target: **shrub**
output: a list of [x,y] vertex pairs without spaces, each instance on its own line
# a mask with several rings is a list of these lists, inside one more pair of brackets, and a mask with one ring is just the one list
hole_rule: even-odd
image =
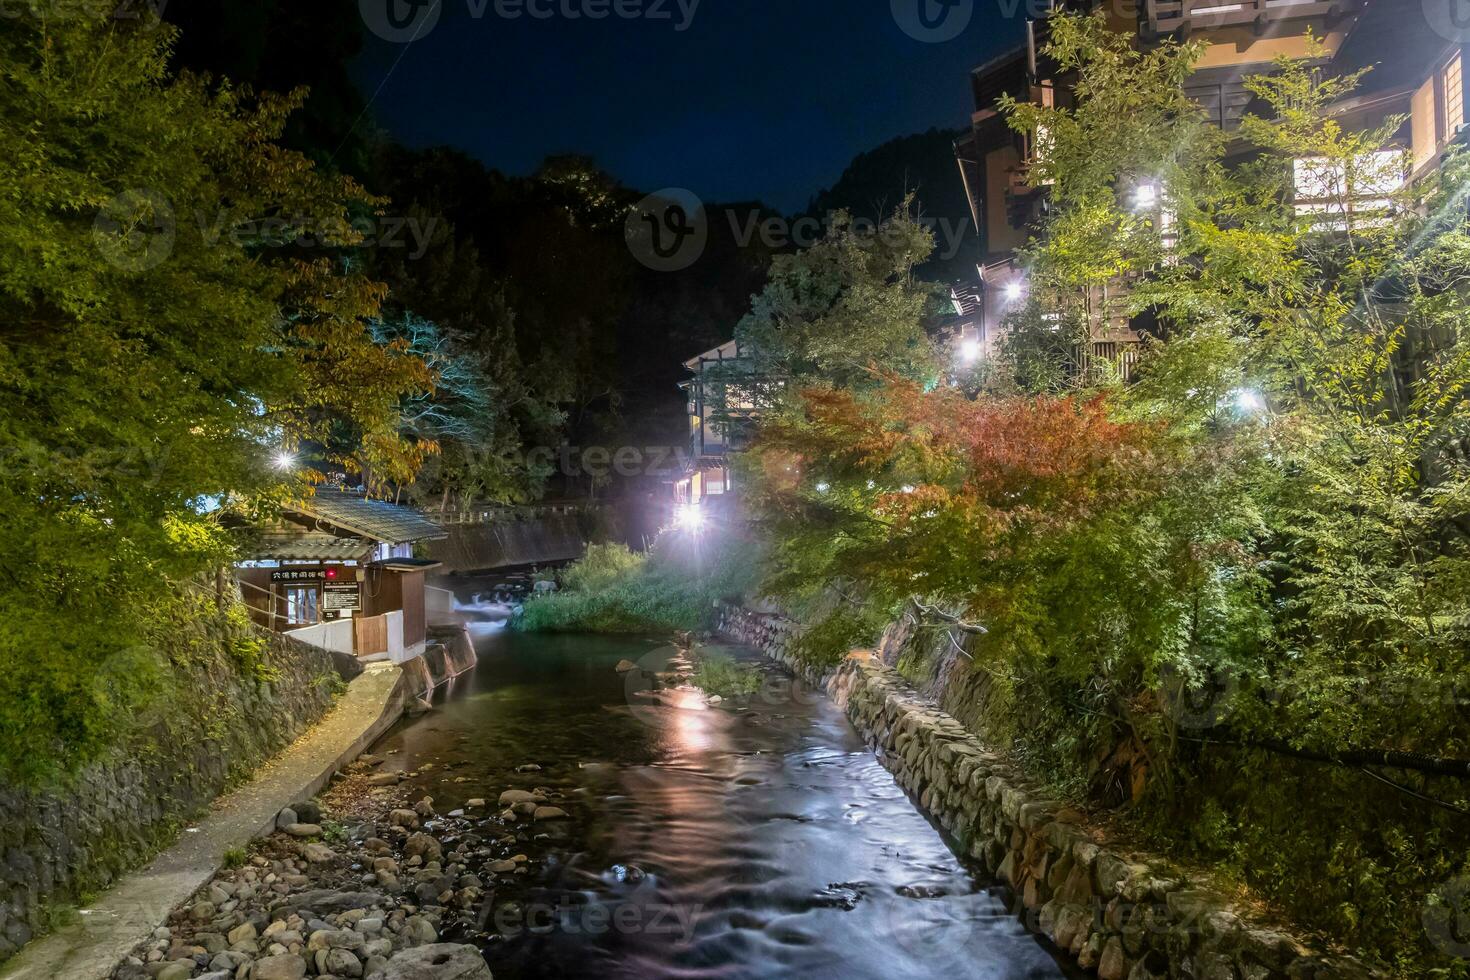
[[697,665],[691,682],[704,691],[726,698],[735,698],[753,694],[761,688],[762,677],[759,671],[749,664],[743,664],[727,655],[702,651],[698,656]]
[[632,633],[706,629],[713,623],[716,601],[742,596],[759,573],[758,549],[732,532],[712,531],[700,538],[672,531],[660,535],[647,555],[636,555],[621,545],[594,546],[585,559],[569,567],[562,575],[565,591],[528,600],[515,626],[529,632],[579,632]]
[[609,588],[631,577],[641,569],[646,561],[646,556],[635,553],[622,543],[591,544],[584,558],[566,568],[559,577],[562,587],[571,591],[594,592]]

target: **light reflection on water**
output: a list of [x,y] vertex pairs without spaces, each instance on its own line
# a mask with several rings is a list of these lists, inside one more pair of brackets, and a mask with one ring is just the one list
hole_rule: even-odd
[[[637,696],[635,679],[613,670],[620,659],[661,666],[678,652],[651,639],[523,635],[483,622],[472,629],[482,663],[436,712],[394,729],[375,752],[391,751],[389,768],[435,767],[415,778],[442,813],[509,788],[550,787],[574,818],[550,839],[517,843],[532,857],[533,874],[496,892],[486,908],[486,955],[498,980],[519,977],[1057,977],[1065,975],[1052,957],[960,863],[828,700],[778,685],[750,698],[709,707],[699,692],[678,689],[654,699]],[[527,763],[543,769],[517,774]]]

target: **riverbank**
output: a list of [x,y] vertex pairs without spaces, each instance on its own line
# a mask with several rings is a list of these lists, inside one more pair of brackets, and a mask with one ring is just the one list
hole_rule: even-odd
[[[115,980],[223,980],[244,975],[259,980],[298,980],[306,976],[365,977],[369,980],[491,980],[490,971],[476,946],[442,940],[473,925],[475,908],[500,876],[522,873],[526,859],[505,836],[493,841],[474,835],[475,820],[460,810],[440,816],[427,796],[411,803],[399,786],[401,774],[375,772],[383,757],[362,755],[324,798],[323,804],[302,803],[279,814],[276,833],[254,843],[238,867],[220,872],[169,915],[166,923],[135,948],[110,976]],[[533,824],[565,817],[540,798],[526,818]]]
[[[478,945],[497,980],[572,976],[629,977],[696,975],[718,966],[727,979],[809,974],[881,978],[915,974],[1037,978],[1079,976],[1058,965],[1048,945],[1025,932],[985,881],[975,878],[903,794],[828,698],[792,685],[784,671],[743,647],[708,649],[763,680],[759,692],[719,699],[684,682],[698,668],[687,652],[651,636],[526,635],[484,622],[473,627],[480,666],[428,715],[397,725],[372,751],[383,760],[370,773],[394,784],[368,787],[356,773],[326,795],[327,820],[349,825],[431,797],[437,834],[448,853],[473,836],[494,852],[485,861],[525,854],[524,873],[497,874],[465,861],[486,887],[472,924],[455,915],[442,920],[440,941]],[[498,796],[508,789],[540,795],[568,816],[554,821],[508,821]]]
[[116,885],[78,911],[70,922],[30,944],[0,968],[3,980],[97,980],[106,976],[137,941],[162,922],[170,909],[187,898],[221,866],[225,853],[242,848],[272,825],[280,808],[315,794],[337,769],[358,755],[400,716],[405,697],[398,668],[381,664],[355,678],[327,716],[281,754],[272,758],[244,785],[215,802],[202,820],[185,828],[176,841],[142,869],[123,876]]
[[1153,980],[1170,976],[1201,979],[1313,977],[1317,980],[1360,980],[1374,975],[1354,959],[1321,954],[1304,941],[1253,921],[1249,912],[1159,857],[1108,844],[1082,813],[1056,800],[881,662],[857,653],[832,670],[814,670],[789,652],[800,626],[778,615],[727,605],[721,617],[721,632],[733,639],[754,646],[826,692],[842,708],[884,765],[920,808],[950,833],[959,850],[1012,888],[1016,907],[1032,930],[1045,935],[1104,980]]

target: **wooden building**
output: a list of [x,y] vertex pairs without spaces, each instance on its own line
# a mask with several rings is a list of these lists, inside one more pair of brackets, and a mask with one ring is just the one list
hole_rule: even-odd
[[[1306,56],[1308,30],[1324,43],[1323,72],[1335,75],[1371,68],[1358,90],[1336,108],[1344,126],[1365,131],[1400,113],[1407,119],[1384,152],[1410,151],[1411,164],[1396,181],[1413,180],[1433,169],[1463,132],[1465,89],[1460,31],[1433,21],[1438,6],[1414,0],[1141,0],[1134,18],[1118,5],[1107,6],[1110,27],[1132,34],[1143,47],[1167,37],[1205,40],[1206,51],[1185,88],[1217,127],[1232,133],[1248,111],[1258,110],[1244,84],[1246,76],[1269,71],[1276,56]],[[956,142],[956,158],[985,249],[974,280],[956,287],[956,307],[965,320],[957,334],[974,352],[990,351],[1000,335],[1006,315],[1027,296],[1027,283],[1015,253],[1033,235],[1045,212],[1048,188],[1029,183],[1026,170],[1038,151],[1038,136],[1013,132],[996,107],[1002,95],[1043,105],[1070,105],[1074,80],[1045,58],[1046,17],[1027,23],[1027,42],[975,68],[970,77],[974,107],[967,133]],[[1093,315],[1088,358],[1111,362],[1127,377],[1135,360],[1133,348],[1148,324],[1121,315],[1126,283],[1087,300]],[[1330,210],[1343,204],[1319,199],[1320,176],[1303,160],[1295,195],[1302,213]],[[1057,9],[1091,9],[1095,3],[1063,0]]]
[[[754,380],[750,359],[742,353],[737,342],[733,340],[686,361],[684,365],[693,377],[680,384],[687,398],[690,433],[689,456],[682,473],[675,482],[675,497],[678,502],[696,505],[720,500],[734,494],[736,488],[730,460],[748,445],[760,407],[758,401],[760,384]],[[741,377],[750,377],[750,382],[740,383]]]
[[414,556],[415,544],[448,537],[444,529],[410,508],[335,489],[322,489],[308,500],[286,507],[279,524],[256,531],[246,559],[237,564],[236,576],[243,599],[257,623],[275,631],[287,632],[306,642],[366,658],[411,659],[421,654],[426,644],[425,575],[439,563]]

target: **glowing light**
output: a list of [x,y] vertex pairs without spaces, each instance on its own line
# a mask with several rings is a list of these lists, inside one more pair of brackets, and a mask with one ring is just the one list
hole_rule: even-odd
[[1134,207],[1141,210],[1154,208],[1158,200],[1158,187],[1152,183],[1144,183],[1135,188],[1133,194]]
[[294,454],[286,451],[280,451],[274,457],[273,464],[277,470],[285,470],[289,469],[295,464],[296,460]]
[[819,482],[815,487],[818,493],[827,493],[830,489],[830,485],[825,482]]
[[1024,288],[1019,280],[1008,282],[1004,288],[1004,297],[1009,302],[1014,302],[1020,300],[1023,294]]
[[705,518],[702,508],[695,504],[686,504],[680,506],[677,513],[677,523],[679,527],[692,532],[698,532],[704,527]]
[[973,363],[979,359],[982,351],[982,348],[979,340],[975,338],[964,338],[959,345],[959,354],[962,361],[966,363]]
[[1262,414],[1268,409],[1264,398],[1260,392],[1253,389],[1242,389],[1232,391],[1233,401],[1237,409],[1243,412],[1251,414]]

